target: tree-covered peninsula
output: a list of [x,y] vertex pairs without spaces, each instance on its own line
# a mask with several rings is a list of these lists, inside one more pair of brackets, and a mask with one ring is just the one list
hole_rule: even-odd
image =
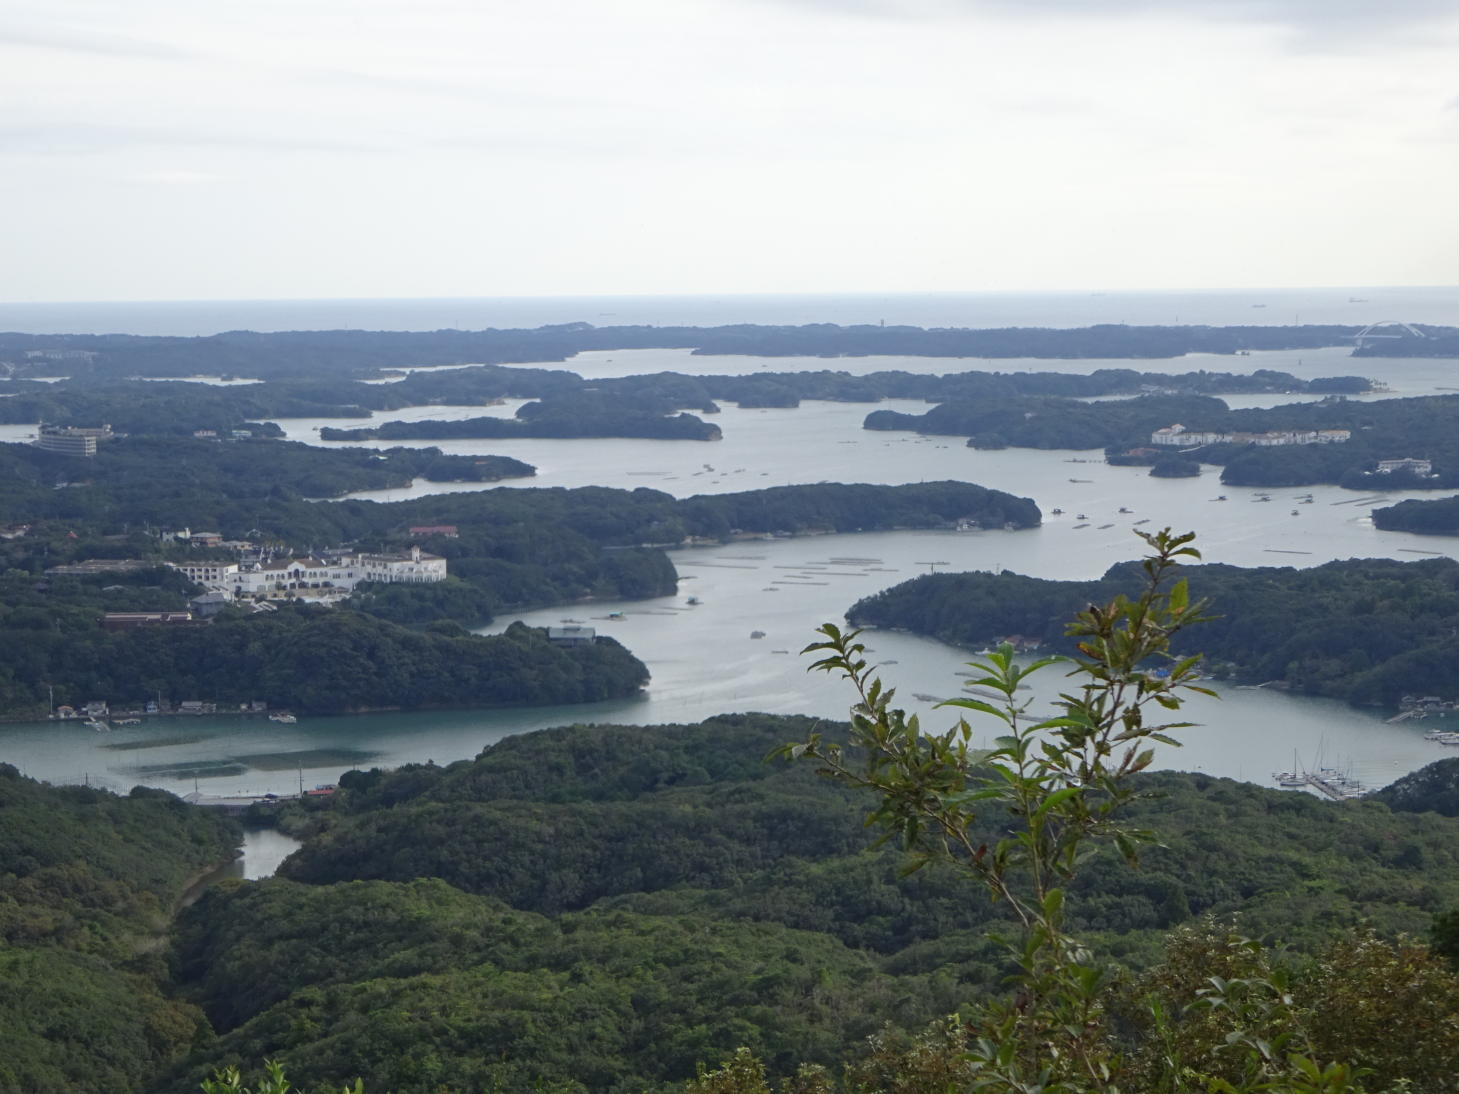
[[[71,506],[39,521],[24,492],[12,488],[9,515],[31,518],[0,541],[0,717],[43,716],[51,702],[73,706],[95,700],[130,706],[155,697],[236,704],[254,700],[311,711],[584,702],[633,694],[645,680],[643,666],[606,638],[587,648],[554,647],[535,631],[487,639],[464,633],[504,611],[606,598],[643,598],[672,594],[678,579],[665,547],[759,535],[950,527],[967,521],[994,528],[1035,526],[1041,513],[1031,500],[961,482],[887,486],[823,484],[681,499],[649,489],[498,489],[427,497],[399,503],[306,501],[277,486],[211,491],[170,470],[163,444],[151,476],[106,478],[83,489],[35,490],[40,503]],[[189,525],[296,556],[322,545],[390,553],[423,544],[447,564],[446,580],[419,584],[364,583],[332,608],[302,605],[259,615],[237,607],[205,624],[154,626],[114,632],[99,627],[106,612],[186,612],[190,595],[201,592],[167,564],[235,560],[230,550],[194,547],[165,530]],[[76,563],[103,563],[92,572],[73,572]]]
[[[1277,683],[1303,693],[1334,697],[1362,706],[1396,707],[1404,695],[1459,696],[1454,683],[1459,674],[1459,564],[1447,558],[1409,562],[1371,559],[1338,561],[1307,569],[1205,565],[1188,570],[1193,595],[1209,599],[1214,618],[1195,629],[1181,653],[1203,653],[1211,671],[1247,683]],[[1065,622],[1076,609],[1137,587],[1139,570],[1121,563],[1097,581],[1052,581],[1005,573],[926,574],[858,602],[846,613],[854,625],[902,629],[973,649],[1014,635],[1057,651],[1072,651],[1074,640],[1065,635]]]
[[593,392],[550,397],[522,405],[512,418],[486,416],[460,420],[389,421],[377,426],[355,429],[322,428],[321,439],[333,441],[447,439],[478,439],[628,437],[664,440],[720,440],[721,428],[689,413],[675,413],[677,401],[658,398],[629,398]]
[[[81,522],[118,532],[129,526],[216,527],[228,522],[232,538],[239,538],[269,511],[304,499],[333,497],[352,492],[406,487],[414,480],[487,483],[535,475],[533,466],[509,457],[444,455],[436,448],[399,447],[383,450],[317,447],[293,442],[130,436],[101,441],[93,458],[47,451],[29,444],[0,443],[0,523],[33,523],[44,520]],[[307,522],[298,531],[309,537]]]
[[1459,496],[1440,499],[1423,500],[1409,499],[1390,506],[1379,507],[1372,510],[1372,519],[1375,527],[1384,530],[1436,535],[1459,535]]
[[103,630],[92,612],[60,612],[54,603],[49,610],[0,608],[0,717],[44,716],[51,700],[78,708],[93,700],[108,703],[113,713],[141,712],[146,702],[160,695],[172,702],[214,702],[220,710],[236,710],[255,701],[317,715],[381,710],[571,704],[634,696],[649,681],[646,667],[613,639],[602,635],[585,644],[566,645],[550,642],[545,631],[516,624],[499,636],[472,635],[457,627],[413,628],[347,608],[292,606],[265,613],[227,611],[203,623],[142,626],[124,631]]

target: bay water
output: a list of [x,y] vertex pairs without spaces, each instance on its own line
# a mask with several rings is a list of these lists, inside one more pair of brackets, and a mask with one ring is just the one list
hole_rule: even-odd
[[[975,451],[954,439],[863,431],[859,426],[870,405],[807,402],[797,409],[722,409],[720,443],[619,439],[419,442],[451,452],[508,454],[538,466],[538,475],[511,487],[603,485],[653,488],[681,497],[807,482],[900,483],[957,478],[1035,498],[1046,515],[1043,527],[1019,531],[871,533],[758,541],[670,552],[683,580],[678,595],[640,602],[582,604],[504,617],[485,630],[499,630],[518,617],[536,626],[580,618],[623,642],[648,664],[654,678],[643,697],[594,705],[489,711],[441,711],[301,719],[294,727],[225,715],[162,719],[100,735],[80,724],[0,725],[0,758],[41,779],[125,788],[137,784],[211,793],[283,793],[335,780],[347,768],[466,759],[506,735],[563,724],[683,722],[741,709],[842,718],[852,698],[843,683],[807,671],[799,652],[822,621],[838,621],[854,600],[929,570],[1006,569],[1047,578],[1089,578],[1141,551],[1135,528],[1195,530],[1207,560],[1247,565],[1307,566],[1346,557],[1459,557],[1459,541],[1376,531],[1369,509],[1416,494],[1361,495],[1331,487],[1263,492],[1220,486],[1214,467],[1197,480],[1153,480],[1143,469],[1108,467],[1097,452]],[[1161,764],[1263,782],[1296,762],[1344,768],[1374,787],[1447,754],[1412,724],[1387,725],[1382,714],[1263,689],[1222,688],[1220,702],[1197,698],[1184,712],[1202,727],[1183,734],[1186,748],[1161,752]],[[1401,396],[1459,389],[1459,365],[1451,361],[1353,359],[1342,349],[1164,361],[960,361],[921,358],[799,359],[715,358],[662,350],[585,353],[562,366],[590,377],[665,370],[706,373],[832,368],[860,372],[882,369],[1087,372],[1103,366],[1159,371],[1279,369],[1307,377],[1357,373],[1380,379]],[[951,721],[936,701],[956,695],[969,653],[910,635],[878,632],[866,639],[900,701],[936,726]],[[280,421],[290,437],[319,444],[317,429],[385,420],[510,415],[518,403],[492,407],[430,407],[380,413],[355,423],[334,419]],[[384,501],[484,487],[418,482],[409,487],[358,495]],[[1033,713],[1045,712],[1062,680],[1052,669],[1029,695]],[[1231,405],[1275,405],[1292,395],[1231,397]],[[925,404],[888,400],[878,407],[920,412]],[[20,440],[28,427],[14,426],[2,438]]]

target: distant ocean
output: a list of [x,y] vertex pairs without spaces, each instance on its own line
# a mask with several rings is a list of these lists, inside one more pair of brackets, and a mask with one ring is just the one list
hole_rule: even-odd
[[63,334],[207,335],[230,330],[268,331],[346,329],[417,331],[444,329],[533,328],[549,324],[585,322],[595,325],[712,326],[731,324],[879,323],[935,327],[1078,327],[1104,323],[1224,325],[1365,324],[1387,320],[1459,326],[1459,287],[1357,288],[1085,293],[970,293],[535,297],[400,299],[269,300],[0,304],[0,332]]

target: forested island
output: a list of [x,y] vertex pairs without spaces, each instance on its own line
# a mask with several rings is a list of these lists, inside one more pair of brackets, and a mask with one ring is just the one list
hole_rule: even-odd
[[549,397],[522,405],[513,418],[485,417],[457,420],[390,421],[374,427],[354,429],[322,428],[321,439],[331,441],[443,439],[477,439],[631,437],[665,440],[721,440],[721,429],[690,413],[675,413],[674,401],[661,398],[630,398],[594,392]]
[[[1109,324],[1080,328],[927,329],[911,326],[811,324],[792,326],[741,324],[706,328],[662,326],[595,326],[581,322],[527,329],[415,332],[358,331],[230,332],[201,337],[0,333],[0,357],[18,377],[55,375],[59,364],[70,374],[98,377],[228,375],[272,380],[307,375],[324,378],[372,378],[394,369],[451,365],[561,362],[585,351],[676,348],[707,355],[806,356],[867,356],[888,355],[979,358],[1171,358],[1193,353],[1231,354],[1264,350],[1304,349],[1350,345],[1361,328],[1354,326],[1133,326]],[[1425,327],[1436,339],[1454,337],[1453,328]]]
[[[1269,408],[1232,410],[1217,397],[1163,394],[1096,402],[1034,397],[946,402],[917,415],[881,410],[870,412],[863,424],[868,430],[908,430],[923,434],[967,437],[969,446],[992,448],[1010,446],[1050,449],[1105,448],[1110,463],[1152,465],[1173,458],[1223,466],[1221,481],[1234,486],[1281,487],[1330,483],[1357,490],[1394,489],[1451,489],[1459,485],[1459,396],[1444,395],[1357,401],[1334,394],[1320,401],[1288,404]],[[1193,443],[1183,446],[1151,447],[1153,433],[1176,423],[1193,433],[1250,434],[1347,430],[1350,435],[1340,443]],[[1410,457],[1430,462],[1430,469],[1380,470],[1379,463]],[[1359,378],[1333,378],[1332,384],[1367,383]]]
[[216,385],[185,381],[99,380],[83,375],[55,383],[0,382],[0,423],[96,426],[107,422],[118,434],[181,437],[203,430],[225,437],[240,429],[258,437],[279,436],[274,418],[358,418],[402,408],[433,405],[486,406],[507,399],[530,399],[509,418],[484,418],[468,426],[443,422],[422,433],[419,423],[386,422],[356,434],[325,430],[327,440],[370,436],[399,437],[640,436],[667,439],[713,439],[718,429],[684,412],[715,413],[721,400],[745,407],[796,407],[803,399],[873,403],[892,398],[932,402],[1002,400],[1016,397],[1053,396],[1072,399],[1158,392],[1200,395],[1264,392],[1363,394],[1373,385],[1361,376],[1305,380],[1280,371],[1156,373],[1108,367],[1088,373],[962,371],[939,375],[888,370],[856,375],[843,371],[758,372],[750,375],[691,375],[669,372],[590,380],[563,369],[475,366],[412,373],[395,383],[368,383],[345,378],[282,378],[242,385]]
[[[748,1046],[779,1080],[817,1063],[880,1091],[939,1043],[912,1040],[974,995],[1001,990],[1007,958],[983,931],[1006,924],[1006,907],[970,898],[965,882],[943,868],[905,875],[903,856],[861,823],[869,803],[798,764],[765,761],[767,751],[827,725],[819,720],[728,714],[693,726],[568,728],[504,739],[473,761],[344,774],[332,804],[310,803],[278,819],[307,842],[275,880],[219,883],[183,913],[164,952],[135,944],[160,929],[191,873],[228,855],[233,826],[161,794],[44,788],[0,766],[0,870],[7,983],[23,987],[0,1000],[0,1084],[32,1094],[184,1094],[220,1065],[239,1064],[251,1080],[265,1058],[281,1060],[300,1090],[365,1078],[367,1092],[672,1090]],[[1426,1018],[1459,1002],[1459,978],[1423,946],[1375,940],[1426,933],[1432,918],[1459,903],[1459,820],[1372,803],[1342,805],[1203,775],[1145,775],[1135,820],[1161,835],[1137,872],[1104,848],[1067,893],[1075,928],[1130,972],[1117,1000],[1156,991],[1176,1013],[1219,961],[1224,934],[1201,918],[1233,916],[1241,933],[1288,940],[1291,1002],[1314,1016],[1321,1052],[1411,1079],[1418,1094],[1443,1091],[1459,1058],[1450,1025]],[[1397,967],[1422,991],[1394,992]]]
[[[1184,654],[1203,653],[1210,673],[1244,683],[1276,683],[1300,693],[1338,698],[1356,705],[1396,708],[1404,695],[1459,697],[1459,561],[1436,559],[1408,562],[1368,559],[1338,561],[1307,569],[1203,565],[1187,570],[1192,596],[1209,599],[1213,618],[1192,632]],[[1141,572],[1132,564],[1120,564],[1098,581],[1051,581],[1007,572],[924,575],[857,602],[846,615],[854,625],[902,629],[974,649],[1016,634],[1057,652],[1072,652],[1075,641],[1065,635],[1065,624],[1075,610],[1138,587]]]

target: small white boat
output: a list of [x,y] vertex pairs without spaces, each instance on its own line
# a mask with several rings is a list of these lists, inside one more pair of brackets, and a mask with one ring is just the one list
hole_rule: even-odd
[[275,712],[268,716],[270,721],[282,724],[296,724],[298,720],[296,716],[288,712]]
[[98,718],[90,718],[85,723],[88,727],[98,732],[110,732],[111,726],[105,720]]

